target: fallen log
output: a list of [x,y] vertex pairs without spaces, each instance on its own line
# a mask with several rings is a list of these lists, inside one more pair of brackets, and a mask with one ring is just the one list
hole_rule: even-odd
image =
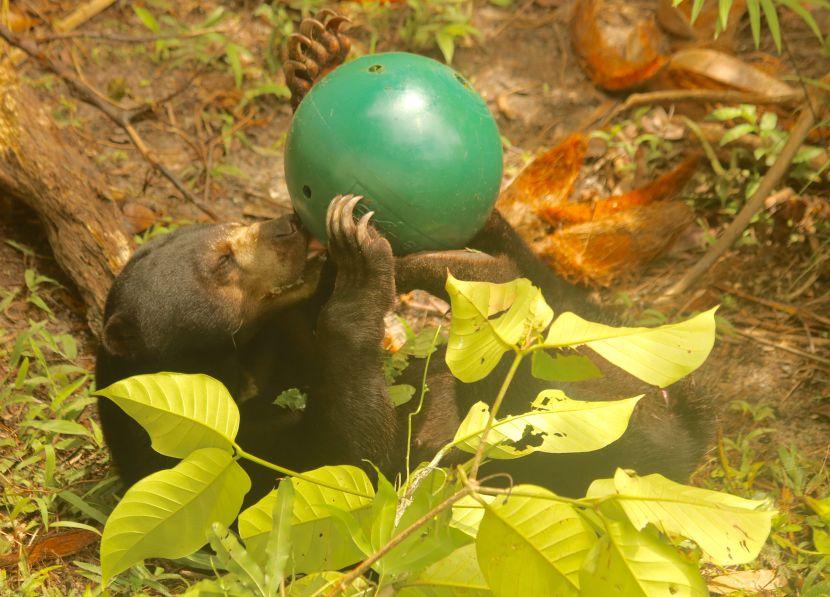
[[57,127],[33,90],[21,83],[13,65],[7,60],[0,60],[0,192],[22,202],[35,211],[43,223],[57,262],[74,282],[88,308],[87,319],[96,336],[100,330],[105,299],[110,285],[131,254],[132,242],[124,227],[124,221],[120,211],[105,195],[102,175],[86,156],[81,146]]

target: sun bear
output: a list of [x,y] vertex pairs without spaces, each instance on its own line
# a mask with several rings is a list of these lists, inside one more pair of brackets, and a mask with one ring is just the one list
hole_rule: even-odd
[[[524,275],[540,287],[555,311],[572,310],[590,318],[598,315],[580,290],[563,282],[536,258],[495,211],[486,228],[470,244],[476,251],[449,251],[394,257],[388,242],[370,224],[371,213],[356,219],[353,212],[359,197],[336,197],[328,210],[328,258],[313,244],[293,216],[251,225],[193,225],[153,240],[140,248],[117,278],[106,301],[103,336],[97,359],[96,382],[99,389],[130,375],[163,371],[209,374],[222,382],[240,404],[241,420],[238,442],[249,452],[291,469],[304,470],[328,464],[375,465],[389,477],[402,470],[409,405],[395,408],[389,400],[383,366],[384,315],[394,307],[396,293],[418,287],[442,295],[447,271],[462,279],[502,282]],[[564,494],[579,495],[594,478],[608,477],[617,465],[682,480],[692,471],[707,443],[709,423],[706,400],[678,384],[663,393],[609,369],[602,380],[561,386],[572,399],[616,399],[646,392],[624,437],[598,452],[568,455],[535,454],[521,459],[488,464],[483,471],[508,471],[516,482],[534,482]],[[431,359],[425,407],[414,423],[413,462],[428,459],[451,438],[470,405],[479,400],[491,403],[505,374],[501,367],[480,383],[464,384],[451,377],[440,352]],[[147,434],[114,404],[101,397],[99,404],[102,428],[119,474],[127,485],[175,462],[151,450]],[[524,412],[537,392],[552,385],[532,378],[528,367],[521,369],[509,391],[503,412]],[[273,404],[278,393],[297,387],[309,396],[305,410],[297,413]],[[277,481],[266,468],[247,465],[258,498]],[[404,373],[403,382],[419,387],[424,362],[414,362]]]

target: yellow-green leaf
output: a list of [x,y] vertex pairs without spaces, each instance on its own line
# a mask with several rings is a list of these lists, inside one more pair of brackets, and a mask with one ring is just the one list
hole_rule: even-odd
[[[634,408],[642,396],[614,401],[582,401],[572,400],[559,390],[546,390],[540,393],[532,405],[534,410],[522,414],[509,416],[495,421],[487,437],[488,446],[485,455],[490,458],[501,459],[515,458],[537,451],[552,453],[564,453],[587,452],[600,449],[621,437],[625,431]],[[482,401],[472,407],[458,429],[453,443],[461,450],[475,454],[479,444],[479,437],[485,428],[490,416],[489,406]]]
[[579,588],[579,572],[583,559],[596,541],[596,535],[572,506],[549,499],[554,494],[542,488],[528,485],[518,485],[506,500],[501,498],[486,506],[486,512],[481,522],[476,543],[478,562],[490,588],[495,595],[555,595],[559,596],[576,595]]
[[449,275],[446,285],[451,301],[452,311],[452,322],[446,356],[446,361],[453,375],[464,382],[473,382],[485,378],[498,363],[505,352],[522,348],[528,340],[542,333],[553,317],[553,312],[545,302],[541,292],[526,279],[518,279],[508,283],[500,284],[461,281]]
[[[603,516],[606,532],[588,554],[580,572],[581,594],[586,596],[613,595],[624,595],[628,597],[692,597],[709,595],[706,586],[696,567],[649,529],[637,531],[621,512],[615,517]],[[603,508],[603,514],[612,509]]]
[[250,489],[250,478],[228,452],[214,448],[203,448],[192,453],[172,469],[159,471],[141,480],[131,487],[116,506],[105,525],[101,545],[101,559],[104,584],[112,577],[147,558],[180,558],[190,555],[207,542],[212,523],[217,522],[227,526],[235,519],[241,507],[244,496]]
[[235,402],[221,382],[209,376],[201,374],[158,373],[128,377],[95,393],[113,401],[148,432],[152,441],[152,446],[157,452],[172,457],[183,458],[195,450],[210,447],[231,450],[239,427],[239,412]]
[[[290,480],[294,486],[293,515],[291,534],[291,558],[285,569],[294,573],[304,573],[329,569],[339,569],[357,562],[364,555],[354,544],[329,507],[334,507],[355,514],[367,513],[371,509],[372,499],[354,494],[374,495],[374,490],[370,481],[362,470],[352,466],[342,465],[324,467],[307,472],[305,476],[353,492],[347,493],[296,478]],[[277,494],[274,490],[239,516],[239,532],[249,551],[259,562],[265,562],[267,541],[273,525],[273,512]]]
[[670,385],[698,368],[707,358],[713,346],[715,338],[714,308],[682,322],[653,328],[635,327],[614,327],[585,320],[573,313],[567,312],[559,316],[551,326],[544,344],[550,348],[571,347],[585,345],[613,364],[647,383],[661,387]]
[[618,495],[613,499],[619,502],[632,524],[638,529],[643,529],[649,522],[665,533],[683,536],[697,543],[707,560],[723,566],[748,563],[756,558],[770,532],[772,518],[776,513],[766,501],[750,500],[725,493],[682,485],[657,474],[641,476],[618,469],[614,478],[614,485]]
[[409,578],[398,586],[397,597],[454,597],[459,596],[484,597],[492,594],[489,589],[477,561],[475,544],[470,544],[460,548],[413,577]]

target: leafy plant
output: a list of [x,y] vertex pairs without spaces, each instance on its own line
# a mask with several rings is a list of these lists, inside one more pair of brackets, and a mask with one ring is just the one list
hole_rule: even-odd
[[[397,488],[379,474],[376,490],[362,470],[351,466],[328,466],[299,474],[247,453],[235,442],[239,411],[224,387],[204,376],[166,373],[134,376],[99,392],[120,405],[147,430],[157,451],[183,459],[176,467],[153,474],[129,489],[105,525],[101,551],[104,582],[148,557],[182,557],[210,541],[219,576],[190,587],[191,596],[217,590],[259,595],[356,594],[388,587],[404,595],[445,594],[461,587],[481,595],[545,594],[572,595],[606,594],[610,587],[625,595],[706,595],[706,587],[698,571],[698,558],[722,565],[746,563],[755,558],[769,533],[774,512],[766,502],[682,485],[656,475],[641,476],[619,469],[611,479],[596,480],[583,499],[564,498],[540,487],[522,484],[509,490],[487,485],[477,474],[484,459],[519,458],[533,452],[563,453],[596,450],[620,437],[639,397],[603,402],[579,402],[551,389],[530,400],[528,413],[498,419],[500,407],[520,363],[527,358],[582,346],[647,383],[663,387],[699,368],[711,350],[715,334],[714,308],[683,322],[651,328],[606,326],[564,312],[556,318],[537,288],[523,278],[506,284],[467,282],[448,277],[453,312],[446,357],[451,372],[462,381],[476,381],[488,376],[505,354],[512,354],[512,365],[492,405],[474,404],[452,441],[427,464],[419,465]],[[250,483],[236,460],[249,459],[288,477],[272,492],[240,514],[239,510]],[[466,463],[453,469],[441,466],[442,458],[454,447],[473,455]],[[695,542],[698,555],[677,547],[679,539]],[[517,442],[529,431],[542,439],[534,445]],[[240,540],[226,528],[238,515]],[[336,570],[361,562],[347,573]],[[582,362],[579,367],[590,376],[594,373]],[[551,375],[545,363],[535,368]]]
[[389,31],[392,22],[396,22],[398,35],[403,46],[413,50],[425,50],[438,48],[447,64],[452,63],[457,43],[471,37],[480,38],[481,32],[472,25],[473,3],[468,0],[407,0],[405,4],[388,3],[381,0],[362,2],[358,8],[363,14],[370,32],[369,52],[374,52],[381,31]]
[[[781,30],[778,15],[778,6],[783,7],[796,13],[808,26],[821,43],[824,40],[820,27],[808,9],[803,6],[799,0],[747,0],[746,5],[753,37],[756,47],[760,46],[761,24],[761,16],[763,12],[764,19],[779,53],[782,48]],[[729,14],[733,4],[733,0],[718,0],[718,17],[715,34],[717,35],[726,29],[728,22]],[[705,4],[705,0],[692,0],[691,20],[692,24],[696,20]],[[826,9],[830,7],[830,3],[825,0],[816,0],[812,4]],[[673,0],[674,7],[680,4],[685,0]]]

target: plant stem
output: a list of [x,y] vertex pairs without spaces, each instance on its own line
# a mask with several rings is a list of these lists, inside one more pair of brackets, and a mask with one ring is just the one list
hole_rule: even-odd
[[482,433],[478,449],[473,460],[469,477],[475,481],[483,456],[487,438],[492,427],[510,384],[512,381],[523,358],[525,353],[519,350],[516,354],[513,362],[504,380],[491,409],[487,425]]
[[569,504],[577,507],[588,508],[592,507],[594,503],[586,503],[585,498],[581,499],[568,498],[554,494],[549,495],[541,495],[529,492],[515,491],[511,489],[493,488],[484,486],[480,486],[477,490],[479,494],[492,495],[501,495],[523,497],[528,497],[542,499]]
[[367,499],[373,499],[373,496],[340,487],[314,478],[307,475],[269,462],[246,452],[239,445],[233,444],[237,454],[240,457],[287,476],[297,478],[301,480],[344,493],[353,495]]
[[733,244],[741,235],[749,224],[753,216],[764,207],[764,201],[785,175],[795,156],[815,123],[815,115],[809,100],[802,106],[801,112],[781,152],[775,162],[765,174],[758,187],[729,226],[723,232],[718,240],[711,246],[700,260],[684,274],[682,278],[666,291],[664,299],[683,294],[695,284]]
[[366,559],[344,576],[341,580],[332,590],[327,593],[327,597],[344,594],[347,587],[371,567],[375,563],[433,518],[473,491],[474,486],[467,486],[457,492],[415,521],[408,527],[394,537],[380,549]]
[[406,478],[405,485],[408,485],[411,472],[410,464],[413,417],[419,415],[422,409],[427,388],[427,377],[432,355],[435,351],[436,343],[442,327],[439,324],[433,338],[430,350],[426,357],[421,386],[421,390],[417,409],[408,414],[406,452],[405,462]]

